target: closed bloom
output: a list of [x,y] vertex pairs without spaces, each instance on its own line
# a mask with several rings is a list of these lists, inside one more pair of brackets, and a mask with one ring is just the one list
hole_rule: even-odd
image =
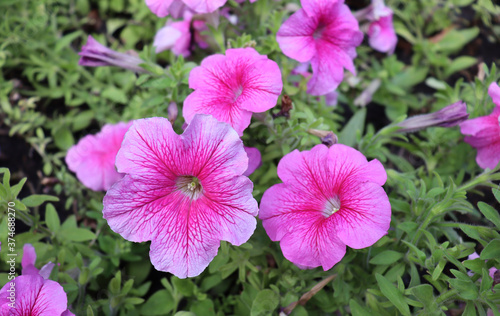
[[131,55],[114,51],[96,41],[93,37],[89,35],[86,45],[83,46],[81,51],[79,54],[81,57],[79,61],[79,65],[91,67],[108,66],[114,66],[130,70],[138,73],[147,72],[139,65],[145,62],[141,59]]
[[302,268],[311,268],[322,266],[325,271],[331,268],[342,259],[346,252],[346,246],[357,249],[364,248],[372,245],[383,236],[387,234],[391,218],[391,208],[388,197],[382,187],[388,177],[379,160],[368,161],[359,151],[341,144],[334,144],[329,148],[324,145],[317,145],[310,151],[301,152],[296,150],[284,156],[278,166],[278,175],[283,183],[274,185],[263,194],[259,216],[268,235],[274,241],[279,241],[285,258]]
[[465,135],[464,141],[468,143],[473,147],[477,149],[477,153],[476,160],[479,166],[484,169],[488,168],[492,169],[496,167],[500,161],[500,88],[497,83],[493,82],[489,87],[488,93],[493,100],[496,106],[490,115],[476,118],[468,120],[460,124],[461,133]]
[[372,0],[372,9],[368,16],[368,18],[371,22],[368,28],[369,45],[374,49],[381,52],[393,53],[397,44],[397,37],[394,29],[393,20],[393,11],[385,5],[383,0]]
[[183,115],[187,123],[190,123],[196,114],[210,114],[220,121],[229,123],[241,136],[245,128],[249,126],[253,112],[263,112],[275,106],[283,86],[279,66],[273,61],[268,59],[266,55],[259,55],[254,48],[240,48],[236,49],[228,49],[225,55],[216,54],[208,57],[203,60],[200,66],[193,69],[190,74],[189,85],[194,91],[184,100]]
[[151,241],[150,252],[150,260],[157,270],[170,272],[180,278],[197,276],[205,269],[217,253],[221,239],[240,246],[249,239],[256,227],[257,203],[252,195],[253,183],[243,175],[248,166],[248,159],[242,143],[237,134],[228,124],[220,122],[208,115],[196,115],[182,135],[177,135],[166,118],[149,118],[135,121],[125,138],[116,160],[118,171],[127,175],[109,190],[104,198],[103,215],[112,230],[118,233],[128,240],[135,242]]
[[344,68],[355,74],[355,69],[353,61],[357,54],[355,48],[362,42],[363,34],[359,30],[358,23],[343,0],[301,0],[302,8],[285,21],[277,33],[277,40],[284,54],[300,62],[310,61],[313,69],[313,75],[308,84],[308,93],[315,95],[324,95],[336,89],[343,79]]
[[87,187],[95,191],[107,190],[117,181],[124,176],[117,172],[115,166],[115,159],[122,142],[125,134],[132,123],[122,123],[124,122],[113,125],[106,124],[98,134],[94,135],[88,135],[83,138],[75,145],[69,149],[66,158],[66,162],[70,170],[76,173],[77,178]]
[[398,124],[402,128],[397,132],[412,132],[431,127],[450,127],[455,126],[467,120],[468,116],[466,104],[462,100],[455,103],[435,112],[427,114],[413,116]]
[[22,269],[22,275],[17,277],[6,283],[0,291],[0,316],[20,316],[24,315],[37,316],[75,316],[67,308],[67,296],[62,287],[59,283],[48,279],[54,264],[49,262],[39,272],[34,265],[36,260],[36,255],[34,247],[30,244],[25,244],[23,248]]

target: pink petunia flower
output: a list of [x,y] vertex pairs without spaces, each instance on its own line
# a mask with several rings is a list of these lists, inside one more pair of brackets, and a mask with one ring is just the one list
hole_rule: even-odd
[[117,52],[99,43],[89,34],[86,45],[83,46],[81,51],[79,54],[81,57],[78,65],[91,67],[108,66],[114,66],[130,70],[139,73],[147,72],[139,65],[145,62],[142,59],[128,54]]
[[205,269],[217,253],[221,239],[240,246],[249,239],[256,227],[257,203],[252,195],[253,183],[243,175],[248,166],[248,159],[240,139],[237,134],[228,124],[220,122],[208,115],[196,115],[182,135],[177,135],[166,118],[153,118],[136,120],[126,135],[116,160],[118,171],[128,174],[110,189],[104,198],[103,216],[113,230],[132,242],[142,242],[151,240],[150,259],[157,270],[170,272],[180,278],[197,276]]
[[88,135],[83,138],[75,145],[69,149],[66,158],[66,162],[70,170],[76,173],[78,179],[87,187],[95,191],[107,190],[117,181],[124,176],[117,172],[115,166],[115,158],[121,145],[124,135],[133,122],[125,123],[122,122],[114,125],[106,124],[98,134],[94,135]]
[[387,234],[391,219],[391,208],[388,197],[382,187],[388,177],[379,160],[368,161],[359,151],[341,144],[334,144],[329,148],[324,145],[317,145],[310,151],[300,152],[296,150],[284,156],[278,164],[278,175],[283,183],[274,185],[264,193],[260,206],[259,216],[268,235],[274,241],[279,241],[285,258],[302,268],[310,268],[322,266],[325,271],[331,268],[342,259],[346,252],[346,246],[357,249],[364,248],[372,245],[383,236]]
[[500,116],[500,88],[497,83],[493,82],[489,87],[488,92],[496,106],[490,115],[476,118],[468,120],[460,124],[461,133],[469,136],[465,136],[464,141],[468,143],[478,151],[476,158],[476,160],[479,166],[484,169],[488,168],[492,169],[496,167],[500,161],[500,126],[499,122]]
[[229,123],[241,136],[245,128],[249,126],[253,112],[263,112],[275,106],[283,86],[279,67],[275,62],[269,59],[264,55],[259,55],[254,48],[240,48],[236,49],[228,49],[225,55],[216,54],[208,57],[203,60],[200,66],[193,69],[190,74],[189,85],[194,91],[184,100],[183,115],[187,123],[190,123],[196,114],[210,114],[220,121]]
[[67,296],[62,287],[59,283],[48,279],[54,264],[50,262],[43,267],[39,272],[34,265],[36,260],[36,255],[34,247],[30,244],[25,244],[23,248],[22,267],[22,275],[15,278],[4,285],[0,291],[0,316],[26,315],[49,316],[75,316],[67,308]]
[[301,62],[311,61],[313,75],[308,84],[308,93],[314,95],[324,95],[336,89],[343,79],[344,68],[355,74],[355,69],[353,61],[357,54],[355,48],[362,42],[363,33],[359,31],[358,23],[347,6],[344,4],[344,0],[301,0],[303,8],[294,13],[289,19],[284,22],[277,34],[277,42],[285,55]]
[[[308,71],[310,63],[306,62],[307,63],[302,63],[300,64],[295,68],[291,71],[291,74],[298,74],[304,77],[304,78],[308,78],[313,74]],[[326,94],[325,95],[325,103],[327,106],[331,106],[333,107],[337,105],[338,101],[338,92],[336,91],[332,91]],[[297,87],[300,83],[294,83]],[[320,97],[317,97],[318,101],[320,100]]]
[[225,4],[228,0],[160,0],[145,0],[147,5],[151,11],[159,17],[165,17],[170,14],[175,18],[182,16],[182,13],[187,9],[192,10],[197,13],[209,13],[213,12]]
[[[198,20],[192,21],[192,15],[188,14],[182,21],[171,22],[173,21],[168,21],[166,25],[158,31],[155,36],[153,46],[155,47],[156,53],[171,49],[176,56],[181,55],[187,58],[191,53],[191,39],[194,38],[194,42],[201,48],[208,48],[208,45],[201,34],[202,31],[209,30],[205,22]],[[193,32],[191,32],[191,21],[193,26]]]
[[385,5],[383,0],[372,0],[372,9],[368,17],[371,22],[368,28],[369,45],[374,49],[381,52],[393,53],[397,44],[397,35],[396,35],[393,23],[393,11]]
[[250,175],[262,165],[262,160],[260,151],[257,148],[253,147],[244,147],[244,148],[249,160],[247,169],[244,173],[243,175],[245,176],[249,176]]

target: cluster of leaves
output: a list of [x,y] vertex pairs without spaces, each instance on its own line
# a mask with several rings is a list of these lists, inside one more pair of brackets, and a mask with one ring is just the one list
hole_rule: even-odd
[[[481,173],[474,160],[475,152],[464,142],[457,128],[433,128],[410,135],[399,135],[394,126],[408,115],[436,110],[459,100],[466,100],[471,118],[488,114],[494,106],[487,94],[488,84],[499,79],[494,64],[490,69],[482,66],[477,77],[466,70],[480,61],[481,56],[471,56],[463,49],[481,37],[486,41],[498,42],[500,31],[492,22],[500,9],[489,0],[453,0],[385,1],[395,12],[395,26],[401,42],[396,55],[384,56],[375,53],[365,45],[358,48],[357,77],[349,77],[339,88],[341,106],[334,108],[327,106],[324,99],[306,95],[306,79],[290,73],[297,63],[282,55],[274,36],[288,14],[287,1],[260,0],[252,4],[229,1],[227,5],[239,19],[237,27],[224,20],[206,32],[211,38],[209,51],[194,51],[189,60],[165,52],[155,57],[151,44],[154,33],[166,20],[153,16],[141,0],[92,1],[88,0],[7,0],[0,3],[3,16],[0,26],[0,117],[11,136],[28,143],[42,162],[42,177],[53,177],[54,184],[42,186],[50,195],[27,195],[26,185],[43,179],[26,179],[21,173],[2,168],[3,182],[0,186],[0,243],[6,244],[10,233],[7,214],[10,205],[15,205],[18,224],[14,237],[19,253],[24,243],[32,243],[37,251],[40,266],[49,261],[59,264],[50,277],[64,286],[71,309],[78,315],[274,315],[281,311],[295,315],[322,315],[335,312],[357,315],[441,315],[449,309],[469,315],[485,315],[488,308],[498,315],[500,285],[489,276],[488,269],[500,266],[500,216],[493,206],[500,195],[495,184],[500,178],[496,170]],[[169,102],[181,104],[190,91],[187,84],[190,70],[210,53],[222,53],[228,48],[252,46],[279,64],[283,74],[284,92],[292,99],[293,107],[286,115],[280,115],[279,107],[255,118],[243,138],[244,144],[261,150],[263,164],[251,177],[255,186],[254,195],[258,200],[271,184],[279,182],[276,171],[279,158],[295,149],[307,150],[321,141],[311,130],[333,131],[341,143],[356,147],[368,157],[380,159],[388,171],[387,189],[393,210],[391,231],[371,248],[359,250],[350,249],[342,261],[327,273],[320,269],[300,270],[284,258],[278,244],[271,242],[260,224],[250,241],[239,248],[222,242],[219,253],[205,272],[196,278],[183,280],[154,270],[148,259],[148,245],[128,242],[110,230],[102,216],[102,193],[85,189],[66,168],[63,162],[66,150],[85,134],[95,132],[102,124],[154,116],[166,116]],[[123,70],[105,67],[89,69],[78,66],[78,48],[85,42],[86,32],[101,33],[95,37],[117,50],[138,49],[149,73],[139,76]],[[356,97],[375,80],[381,81],[369,107],[356,107]],[[0,254],[0,271],[7,270],[7,255],[4,250]],[[184,123],[180,114],[173,127],[180,132]],[[7,274],[0,273],[0,284],[7,282]],[[474,251],[480,255],[478,259],[467,260]]]

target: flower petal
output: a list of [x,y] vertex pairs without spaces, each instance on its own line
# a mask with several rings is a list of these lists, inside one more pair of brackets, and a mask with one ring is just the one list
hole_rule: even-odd
[[224,5],[225,4],[227,0],[183,0],[183,1],[187,6],[193,10],[198,13],[209,13],[213,12]]
[[165,17],[169,15],[169,8],[173,1],[174,0],[146,0],[146,4],[152,12],[158,16],[159,17]]
[[285,55],[300,62],[308,62],[316,53],[316,47],[313,34],[319,24],[317,19],[308,17],[305,11],[301,9],[296,12],[288,19],[283,23],[276,35],[276,39],[281,49]]

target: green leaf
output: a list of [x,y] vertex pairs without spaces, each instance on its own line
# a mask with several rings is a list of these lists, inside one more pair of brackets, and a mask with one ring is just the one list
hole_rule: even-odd
[[68,149],[73,145],[74,145],[75,141],[71,132],[67,127],[63,126],[64,127],[59,128],[54,132],[53,133],[54,141],[57,147],[63,150],[67,150]]
[[365,124],[366,112],[366,108],[362,108],[354,114],[354,115],[344,127],[341,132],[339,136],[339,142],[348,146],[354,146],[356,143],[356,134],[359,130],[362,136]]
[[167,314],[174,309],[176,305],[174,299],[169,291],[165,289],[156,292],[142,305],[141,310],[141,314],[146,316],[151,315],[162,315]]
[[497,210],[492,207],[489,205],[483,202],[478,202],[478,207],[482,214],[490,221],[499,229],[500,229],[500,216]]
[[192,296],[194,291],[195,286],[191,280],[187,279],[180,279],[174,276],[173,276],[171,280],[172,283],[176,290],[182,295],[188,297]]
[[94,316],[93,310],[91,306],[92,305],[88,305],[87,310],[87,316]]
[[194,313],[198,316],[216,316],[214,304],[212,300],[208,299],[207,300],[199,301],[194,302],[192,308],[191,306],[190,311]]
[[476,309],[473,302],[472,301],[468,301],[465,308],[464,312],[463,312],[462,316],[476,316]]
[[251,312],[250,316],[264,316],[271,315],[274,310],[278,307],[279,303],[279,296],[273,291],[269,289],[264,289],[258,293],[255,299],[252,304]]
[[59,201],[59,198],[53,196],[47,195],[32,195],[25,198],[21,201],[25,206],[30,207],[36,207],[44,203],[44,202],[51,201],[55,202]]
[[369,263],[377,265],[388,265],[393,263],[397,261],[402,258],[405,254],[391,250],[387,250],[380,253],[374,257],[369,261]]
[[464,69],[466,69],[476,64],[477,63],[477,59],[473,57],[467,56],[460,56],[452,61],[447,67],[445,70],[445,76],[447,77],[454,73]]
[[353,299],[352,298],[349,302],[349,306],[351,310],[351,314],[353,315],[362,316],[373,316],[373,313],[370,312],[360,305]]
[[438,310],[438,308],[433,292],[433,288],[431,285],[427,284],[422,284],[424,285],[419,285],[414,287],[410,289],[410,292],[424,305],[424,309],[430,313],[434,312],[434,311]]
[[500,258],[500,241],[499,239],[495,239],[488,243],[481,253],[480,255],[480,259],[485,260],[492,259],[496,259]]
[[120,90],[113,86],[110,86],[105,89],[102,93],[102,97],[115,102],[124,104],[128,102],[128,99],[125,93],[121,90]]
[[403,295],[393,284],[380,274],[376,273],[377,282],[382,293],[402,314],[406,316],[406,315],[411,316],[410,312],[408,304],[407,304]]
[[63,228],[63,230],[62,228],[59,235],[60,235],[62,239],[65,239],[70,241],[79,242],[93,240],[97,237],[94,233],[89,230],[82,228],[71,229],[67,229]]
[[47,225],[50,230],[54,233],[58,231],[61,225],[60,220],[54,206],[50,203],[49,202],[46,206],[45,219]]

